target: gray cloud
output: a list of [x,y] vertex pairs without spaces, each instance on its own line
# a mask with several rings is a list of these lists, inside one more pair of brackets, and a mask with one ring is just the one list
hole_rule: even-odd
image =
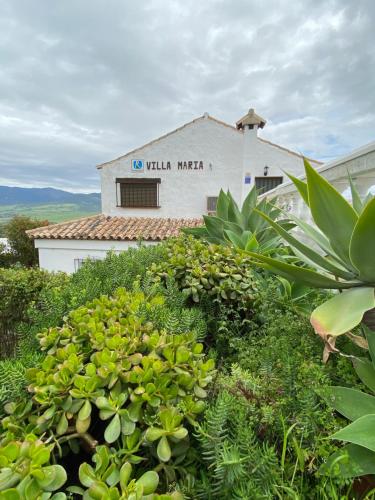
[[0,7],[0,183],[14,185],[53,186],[76,190],[94,190],[99,186],[95,164],[111,159],[206,112],[233,124],[251,106],[269,120],[262,137],[320,159],[331,159],[374,139],[375,113],[375,34],[375,3],[371,0],[268,0],[264,2],[253,0],[177,0],[141,0],[134,2],[115,0],[66,0],[62,2],[18,0],[2,0]]

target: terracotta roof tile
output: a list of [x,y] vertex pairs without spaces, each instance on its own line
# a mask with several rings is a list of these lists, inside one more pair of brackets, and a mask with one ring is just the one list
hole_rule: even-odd
[[195,218],[191,219],[157,218],[135,217],[109,216],[101,214],[33,229],[26,231],[29,237],[35,239],[67,239],[90,240],[135,240],[139,239],[155,241],[159,241],[179,234],[181,228],[186,227],[197,227],[202,225],[202,219]]

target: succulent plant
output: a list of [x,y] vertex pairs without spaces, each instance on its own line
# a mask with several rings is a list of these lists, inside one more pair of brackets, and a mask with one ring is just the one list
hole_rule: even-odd
[[[203,215],[204,223],[204,227],[196,228],[184,228],[184,232],[199,238],[202,238],[211,243],[230,245],[234,245],[239,248],[247,250],[258,251],[265,253],[274,249],[280,239],[276,233],[271,229],[269,225],[259,214],[256,209],[267,214],[270,219],[273,220],[280,216],[281,212],[274,204],[276,200],[268,201],[264,199],[258,202],[256,186],[254,186],[249,193],[244,201],[241,210],[228,190],[227,194],[221,189],[217,202],[216,215],[212,216]],[[279,224],[288,229],[294,226],[289,221],[279,221]]]
[[[62,328],[52,328],[39,334],[40,345],[47,354],[40,367],[28,370],[32,399],[9,403],[4,407],[8,414],[2,421],[5,438],[12,435],[21,441],[27,433],[32,432],[45,441],[56,444],[55,452],[64,449],[64,453],[76,452],[83,448],[93,453],[102,444],[113,449],[118,461],[137,465],[147,459],[154,466],[161,464],[173,467],[174,456],[180,456],[181,449],[188,454],[189,442],[187,426],[192,424],[205,407],[206,389],[212,378],[214,362],[203,354],[203,345],[198,342],[194,331],[173,334],[154,326],[153,317],[160,319],[160,311],[166,307],[162,296],[146,296],[141,292],[129,292],[119,288],[112,299],[104,296],[71,312]],[[155,432],[160,433],[160,439],[155,439]]]
[[79,478],[81,483],[86,489],[77,486],[69,487],[67,490],[77,495],[82,495],[85,500],[99,500],[103,499],[114,500],[155,500],[159,499],[168,500],[182,500],[181,495],[176,492],[168,494],[159,495],[155,493],[159,483],[159,475],[153,470],[146,471],[137,479],[131,477],[133,474],[133,466],[128,462],[119,463],[116,459],[116,454],[111,453],[107,446],[103,445],[97,447],[96,453],[93,457],[94,467],[86,463],[81,464],[79,471]]
[[54,445],[46,445],[34,435],[27,435],[24,441],[9,440],[0,446],[0,497],[9,500],[26,499],[30,500],[42,498],[45,499],[62,500],[66,498],[65,494],[61,492],[54,494],[52,493],[61,488],[67,480],[67,476],[64,468],[60,465],[51,465],[50,462],[51,451]]
[[302,242],[299,237],[288,232],[279,224],[271,219],[266,213],[258,211],[259,215],[292,247],[298,259],[304,262],[308,267],[289,263],[281,258],[277,259],[251,252],[252,257],[263,267],[292,281],[302,282],[310,286],[329,289],[336,289],[340,292],[314,310],[311,316],[311,322],[315,329],[333,348],[334,338],[349,331],[361,322],[365,312],[371,310],[375,307],[374,289],[375,285],[375,233],[374,229],[375,211],[375,198],[367,197],[363,202],[350,178],[353,206],[325,179],[305,160],[306,182],[290,176],[308,207],[316,228],[290,214],[289,216],[303,234],[307,242]]

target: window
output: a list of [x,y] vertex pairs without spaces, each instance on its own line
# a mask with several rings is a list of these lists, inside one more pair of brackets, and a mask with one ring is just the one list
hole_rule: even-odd
[[216,213],[216,209],[218,197],[207,197],[207,210],[208,214],[213,215]]
[[255,177],[255,184],[257,189],[262,193],[264,193],[268,191],[273,189],[283,182],[283,177]]
[[79,270],[82,266],[83,264],[89,260],[91,261],[96,260],[102,260],[98,257],[88,256],[89,257],[81,258],[75,258],[74,261],[74,268],[75,272]]
[[152,178],[143,179],[125,178],[116,179],[116,183],[119,184],[119,190],[117,190],[117,195],[120,199],[120,204],[117,198],[117,205],[126,208],[159,208],[159,189],[160,179]]

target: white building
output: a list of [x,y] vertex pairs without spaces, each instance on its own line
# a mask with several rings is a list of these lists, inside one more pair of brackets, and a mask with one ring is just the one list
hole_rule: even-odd
[[[303,163],[301,155],[259,137],[258,132],[267,122],[251,109],[233,127],[206,114],[159,138],[116,159],[98,166],[101,176],[102,214],[29,231],[29,236],[35,238],[35,244],[39,251],[40,266],[45,269],[74,272],[85,258],[104,258],[107,251],[111,250],[118,252],[135,245],[141,239],[150,244],[178,234],[181,227],[201,225],[201,215],[215,211],[216,201],[220,189],[229,190],[240,204],[254,184],[265,191],[272,189],[283,182],[284,170],[296,175],[303,173]],[[321,163],[311,160],[317,168]]]

